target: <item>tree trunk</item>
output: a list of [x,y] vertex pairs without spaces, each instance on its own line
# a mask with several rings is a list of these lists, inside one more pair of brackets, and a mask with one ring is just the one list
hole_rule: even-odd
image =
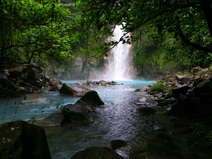
[[212,39],[212,0],[200,0],[201,7],[206,19],[210,33]]

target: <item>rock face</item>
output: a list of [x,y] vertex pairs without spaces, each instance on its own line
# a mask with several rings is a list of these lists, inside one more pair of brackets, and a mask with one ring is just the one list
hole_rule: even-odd
[[205,80],[197,85],[197,86],[193,91],[192,95],[187,96],[183,99],[172,105],[171,109],[168,114],[173,115],[188,117],[193,118],[205,118],[211,116],[212,112],[212,81],[208,79],[209,80]]
[[106,147],[92,147],[88,148],[75,154],[71,159],[125,159],[119,155],[114,151],[113,150]]
[[51,159],[50,153],[49,151],[45,133],[44,129],[40,127],[30,124],[27,123],[23,121],[16,121],[14,122],[7,123],[0,125],[0,154],[0,158],[3,159]]
[[212,70],[208,69],[209,68],[204,69],[199,67],[196,67],[191,70],[191,73],[178,73],[174,76],[176,77],[168,76],[167,76],[162,79],[164,87],[167,89],[157,94],[153,94],[155,99],[158,103],[159,106],[168,107],[170,107],[170,111],[166,114],[177,116],[181,116],[191,118],[204,118],[209,117],[212,113],[212,78]]
[[48,78],[43,75],[41,67],[37,64],[33,63],[34,64],[25,64],[14,67],[7,69],[6,69],[1,73],[0,74],[0,91],[1,89],[0,97],[11,97],[18,96],[21,94],[32,93],[39,92],[42,88],[52,86],[52,84]]

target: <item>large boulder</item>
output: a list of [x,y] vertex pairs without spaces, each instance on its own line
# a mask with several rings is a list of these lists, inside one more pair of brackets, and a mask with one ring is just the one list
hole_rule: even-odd
[[62,120],[60,124],[62,126],[71,126],[86,125],[91,123],[91,122],[83,113],[72,111],[65,107],[62,110],[63,119]]
[[89,89],[78,83],[72,84],[64,84],[66,83],[62,84],[62,86],[59,91],[61,93],[59,94],[66,95],[74,96],[78,97],[83,96],[87,91],[88,93]]
[[71,87],[66,84],[62,84],[62,87],[60,88],[59,93],[65,95],[76,96],[75,93],[76,95],[76,91],[71,88]]
[[93,90],[89,91],[74,104],[77,105],[90,105],[95,107],[96,106],[104,105],[104,103],[100,98],[97,92]]
[[33,125],[23,121],[14,121],[16,122],[11,122],[0,125],[0,143],[1,141],[0,148],[0,158],[3,159],[31,159],[29,158],[36,159],[51,159],[46,137],[44,129],[40,127]]
[[198,84],[191,95],[185,97],[184,99],[180,100],[173,105],[172,105],[171,109],[167,114],[171,115],[188,117],[191,118],[204,118],[212,115],[212,84],[211,80],[207,79],[208,80],[205,80],[199,84]]
[[75,154],[71,159],[125,159],[116,153],[116,152],[109,148],[105,147],[92,147],[88,148]]

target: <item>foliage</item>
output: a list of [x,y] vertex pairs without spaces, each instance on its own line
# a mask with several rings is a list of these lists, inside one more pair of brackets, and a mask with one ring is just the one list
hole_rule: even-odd
[[164,86],[163,81],[159,81],[157,82],[151,86],[150,87],[148,90],[148,93],[157,93],[165,91],[165,84]]
[[[212,2],[208,0],[177,1],[165,0],[167,1],[160,0],[154,1],[142,0],[144,1],[136,0],[103,1],[101,0],[94,1],[88,0],[77,0],[78,3],[83,11],[84,21],[88,24],[95,24],[99,30],[100,30],[106,26],[118,25],[122,25],[126,32],[131,32],[133,36],[132,38],[133,43],[141,37],[140,44],[137,44],[139,48],[145,49],[152,47],[155,49],[147,52],[136,52],[136,65],[142,68],[142,62],[151,63],[151,61],[155,61],[152,65],[163,67],[167,65],[171,60],[185,68],[190,68],[196,65],[205,66],[210,65],[212,61],[211,57],[212,47],[212,29],[211,16],[212,10],[210,7]],[[146,54],[151,54],[152,52],[155,56],[146,56]],[[145,59],[141,59],[140,55],[146,57]],[[124,37],[119,40],[124,42]],[[134,36],[138,33],[137,37]],[[146,43],[149,43],[146,47]]]
[[200,123],[199,122],[191,124],[191,127],[193,131],[193,133],[196,139],[200,139],[198,138],[203,137],[205,138],[208,145],[212,145],[212,132],[211,127],[206,126],[204,123]]
[[42,62],[42,60],[61,63],[69,62],[73,57],[71,47],[76,44],[76,39],[77,37],[68,32],[71,28],[70,21],[68,21],[68,17],[72,13],[70,13],[69,9],[62,7],[58,1],[54,0],[43,0],[39,2],[32,0],[27,1],[23,0],[5,0],[0,3],[1,7],[0,14],[1,19],[0,32],[0,39],[1,37],[0,46],[0,59],[2,64],[7,60],[19,62],[23,63],[38,62]]

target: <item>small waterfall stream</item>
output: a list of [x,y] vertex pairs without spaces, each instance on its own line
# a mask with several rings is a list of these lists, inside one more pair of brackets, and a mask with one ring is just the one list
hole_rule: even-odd
[[[131,79],[130,71],[131,65],[131,59],[130,55],[131,45],[129,44],[122,44],[122,42],[121,42],[111,50],[111,53],[109,57],[108,64],[108,68],[106,71],[105,75],[105,79],[112,80],[119,80],[119,81],[123,80],[127,80]],[[121,37],[122,37],[124,33],[121,27],[122,26],[115,26],[115,29],[114,29],[112,41],[119,41]]]

